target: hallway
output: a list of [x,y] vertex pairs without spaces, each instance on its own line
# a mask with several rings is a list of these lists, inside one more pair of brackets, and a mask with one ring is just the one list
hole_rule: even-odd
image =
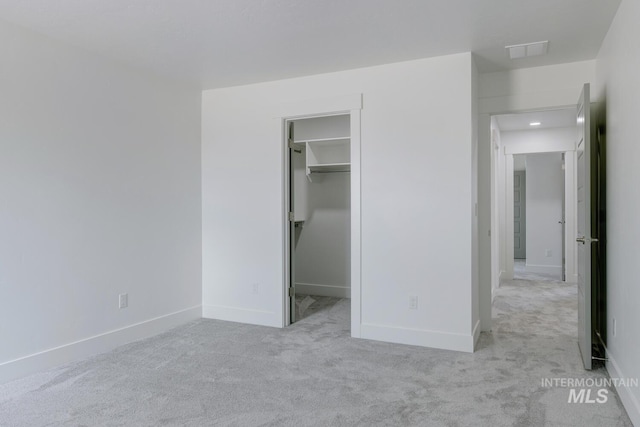
[[524,260],[515,260],[514,267],[514,280],[502,282],[493,304],[494,332],[512,332],[536,335],[565,335],[577,342],[577,285],[567,283],[554,279],[552,275],[524,272]]
[[[502,281],[500,288],[496,290],[493,305],[493,327],[490,341],[494,348],[504,350],[505,360],[521,359],[522,364],[515,369],[524,371],[514,375],[532,378],[534,372],[540,377],[539,382],[546,378],[602,381],[610,376],[602,365],[594,365],[592,372],[583,369],[577,342],[577,285],[563,282],[543,274],[524,272],[524,261],[516,260],[513,280]],[[537,407],[544,425],[588,426],[592,425],[623,426],[632,425],[620,402],[618,394],[611,388],[607,390],[608,400],[604,403],[569,403],[570,388],[547,388],[543,386],[531,394],[530,407]],[[591,396],[595,397],[599,387],[591,387]]]

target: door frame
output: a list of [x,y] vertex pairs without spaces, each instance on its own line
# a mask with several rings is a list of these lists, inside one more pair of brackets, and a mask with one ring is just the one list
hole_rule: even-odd
[[287,123],[292,120],[339,115],[350,115],[350,161],[351,165],[350,178],[350,230],[351,326],[351,336],[357,338],[361,337],[361,298],[362,294],[361,271],[361,125],[362,93],[327,98],[299,101],[279,106],[276,119],[280,121],[283,165],[282,172],[282,194],[283,264],[283,281],[281,289],[282,317],[282,327],[290,325],[290,302],[288,290],[291,279],[290,274],[291,247],[290,230],[290,222],[288,213],[289,197],[289,152]]
[[[526,260],[526,169],[521,171],[516,171],[514,166],[514,191],[515,193],[516,182],[516,176],[520,175],[520,196],[521,200],[519,201],[520,215],[520,233],[521,239],[520,246],[524,245],[523,253],[524,257],[517,258]],[[515,205],[514,208],[514,242],[516,233],[515,228]],[[516,255],[514,247],[514,260]],[[515,204],[515,194],[514,195],[514,206]],[[563,199],[563,205],[565,204]]]
[[513,175],[514,169],[513,156],[523,154],[554,153],[565,153],[564,187],[565,191],[563,203],[565,211],[565,219],[566,223],[565,232],[562,238],[566,245],[564,256],[567,260],[568,269],[571,273],[567,282],[574,283],[577,271],[577,263],[575,246],[569,243],[575,242],[576,232],[576,184],[576,154],[575,144],[559,145],[542,150],[535,147],[523,147],[515,148],[504,147],[506,182],[505,206],[506,232],[505,238],[506,244],[506,269],[503,277],[508,280],[514,279],[514,251],[513,244],[509,245],[514,239],[513,208],[513,194],[514,188]]
[[[499,157],[503,160],[502,166],[505,170],[506,175],[504,184],[508,184],[509,174],[506,170],[508,166],[513,172],[513,154],[526,154],[526,152],[519,153],[514,151],[509,155],[505,155],[504,147],[499,148],[496,144],[496,135],[493,134],[491,125],[492,117],[501,115],[574,108],[576,104],[556,104],[551,105],[498,109],[489,108],[479,114],[480,142],[483,148],[480,154],[489,157],[487,161],[488,170],[484,169],[483,176],[479,176],[479,182],[486,182],[487,186],[484,190],[488,196],[487,223],[484,225],[488,227],[488,257],[480,260],[481,276],[479,295],[479,306],[482,331],[490,331],[492,327],[492,319],[494,290],[499,284],[501,278],[513,277],[513,246],[507,244],[504,234],[502,235],[503,241],[499,239],[501,235],[496,224],[500,208],[505,209],[505,218],[509,218],[509,214],[513,215],[513,205],[509,211],[509,203],[500,200],[499,194],[502,190],[499,186],[497,175],[500,168]],[[507,261],[511,256],[510,271],[502,271],[498,268],[501,255],[501,247],[505,249]],[[575,177],[566,177],[573,182],[565,182],[565,188],[569,185],[575,186]],[[507,226],[513,227],[512,221],[506,221]],[[482,279],[482,271],[486,271],[486,279]],[[540,152],[540,150],[531,149],[530,152]],[[556,152],[568,151],[560,149]],[[510,254],[507,252],[511,246]],[[575,146],[569,148],[575,150]],[[511,172],[511,182],[513,177]]]

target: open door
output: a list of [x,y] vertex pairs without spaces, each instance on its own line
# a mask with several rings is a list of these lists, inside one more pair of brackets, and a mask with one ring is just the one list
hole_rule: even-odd
[[584,368],[588,370],[592,369],[592,343],[593,339],[592,328],[592,272],[591,267],[592,243],[599,242],[597,238],[592,238],[591,221],[591,151],[590,133],[591,127],[590,100],[590,84],[585,84],[577,105],[577,129],[578,133],[577,144],[577,223],[578,293],[578,343],[583,362]]
[[294,122],[287,122],[287,143],[289,152],[288,159],[288,204],[289,244],[288,252],[289,260],[289,281],[288,286],[289,308],[289,323],[293,324],[296,320],[295,289],[295,238],[296,234],[295,223],[295,215],[294,211],[295,207],[295,168],[294,161],[295,151],[300,150],[294,146]]

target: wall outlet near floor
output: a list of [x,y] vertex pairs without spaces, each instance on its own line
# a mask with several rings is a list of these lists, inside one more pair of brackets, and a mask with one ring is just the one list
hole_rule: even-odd
[[409,309],[413,309],[414,310],[418,308],[418,297],[414,295],[409,297]]
[[259,283],[253,283],[252,286],[252,294],[259,294],[260,288],[260,287]]
[[126,293],[122,294],[119,294],[119,309],[127,308],[128,306],[128,294]]
[[552,250],[550,249],[546,249],[545,252],[545,257],[552,257]]

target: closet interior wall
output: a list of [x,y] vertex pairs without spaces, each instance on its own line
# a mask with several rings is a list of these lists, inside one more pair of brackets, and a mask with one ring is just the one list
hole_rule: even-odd
[[[294,208],[296,224],[295,263],[296,293],[300,295],[332,296],[346,298],[350,298],[350,186],[349,157],[350,115],[341,115],[295,120],[293,138],[300,152],[293,152],[294,182]],[[309,168],[311,164],[325,164],[322,166]]]

